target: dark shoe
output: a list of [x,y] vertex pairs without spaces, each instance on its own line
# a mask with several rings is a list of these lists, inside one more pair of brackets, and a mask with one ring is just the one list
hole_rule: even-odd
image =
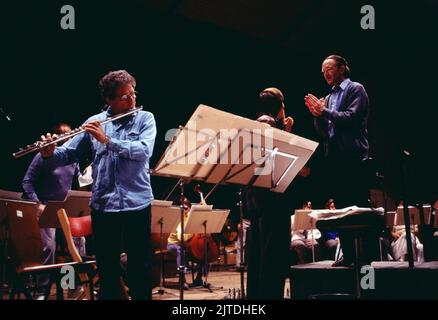
[[332,267],[351,267],[353,265],[353,261],[347,260],[343,258],[342,258],[338,260],[332,264]]
[[204,283],[202,279],[195,279],[193,283],[192,282],[191,287],[200,287],[204,285]]

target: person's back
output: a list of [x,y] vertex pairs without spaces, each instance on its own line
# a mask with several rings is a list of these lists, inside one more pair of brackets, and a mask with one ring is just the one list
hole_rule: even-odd
[[[245,189],[246,209],[251,220],[251,225],[248,243],[248,258],[247,295],[249,299],[283,299],[285,280],[288,274],[289,266],[290,224],[289,203],[284,194],[275,193],[265,189],[254,187]],[[289,132],[292,130],[293,118],[285,116],[284,96],[278,88],[268,88],[259,93],[258,104],[257,121],[266,123]]]

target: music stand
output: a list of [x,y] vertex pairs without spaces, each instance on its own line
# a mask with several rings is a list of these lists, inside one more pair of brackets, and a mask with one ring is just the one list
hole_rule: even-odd
[[163,247],[163,233],[171,233],[175,231],[178,225],[178,215],[180,208],[172,205],[172,201],[157,200],[153,200],[151,210],[151,233],[160,233],[160,288],[156,293],[160,294],[164,294],[164,285],[165,281],[164,276],[164,258],[162,249]]
[[308,215],[312,212],[312,210],[298,209],[296,209],[294,215],[294,219],[292,227],[292,231],[306,230],[310,230],[312,238],[311,237],[312,243],[312,259],[314,263],[315,261],[315,257],[314,242],[315,242],[313,230],[317,229],[316,226],[316,222],[317,220]]
[[[289,185],[310,158],[318,145],[318,143],[272,127],[267,124],[245,118],[200,104],[185,126],[181,126],[162,156],[152,174],[159,176],[178,178],[181,192],[181,204],[183,199],[184,183],[191,180],[198,180],[215,184],[205,199],[221,184],[236,184],[250,187],[254,186],[269,189],[274,192],[283,193]],[[184,231],[184,217],[183,210],[181,205],[181,218],[182,234]],[[180,298],[183,299],[183,287],[180,283]],[[180,273],[180,282],[184,275]],[[240,276],[243,280],[243,271]]]
[[0,199],[5,200],[22,200],[22,193],[20,192],[11,191],[7,190],[0,189]]
[[66,196],[64,201],[48,201],[46,206],[39,219],[39,224],[41,228],[61,228],[57,214],[59,209],[64,208],[69,218],[70,217],[79,217],[86,216],[91,214],[91,209],[89,205],[91,197],[91,192],[85,191],[81,191],[69,190]]
[[[416,207],[412,206],[408,206],[409,219],[410,225],[421,225],[421,223],[420,210]],[[395,222],[395,225],[405,225],[404,214],[403,209],[405,209],[401,206],[397,207]],[[424,205],[423,208],[424,220],[425,224],[429,224],[430,220],[431,210],[431,206],[429,205]]]
[[386,214],[386,227],[390,228],[392,230],[393,226],[394,228],[395,223],[396,211],[387,211]]
[[22,200],[22,193],[13,191],[5,190],[0,189],[0,252],[0,300],[2,300],[4,291],[4,285],[6,277],[6,264],[8,259],[9,235],[7,225],[7,202],[13,200]]
[[[415,235],[415,231],[416,225],[420,233],[420,240],[422,233],[422,226],[430,224],[431,210],[431,205],[423,205],[421,211],[418,207],[412,206],[407,206],[407,214],[409,217],[409,222],[405,224],[405,213],[404,206],[398,206],[396,212],[395,225],[405,225],[405,231],[408,229],[406,227],[409,223],[409,229],[414,236],[412,240],[411,234],[408,235],[407,232],[405,232],[406,236],[407,245],[412,248],[412,243],[415,247],[417,239]],[[409,262],[413,267],[415,263],[412,253],[412,261],[410,258]],[[426,242],[424,245],[424,250],[428,249]],[[423,214],[423,216],[420,215]]]
[[191,210],[190,210],[186,224],[185,233],[192,234],[203,233],[204,237],[204,266],[203,273],[204,281],[203,286],[212,292],[211,285],[207,281],[208,274],[207,270],[208,264],[208,250],[206,237],[207,233],[209,234],[216,233],[220,233],[229,214],[230,210],[213,210],[207,206],[199,205],[201,206],[192,206]]

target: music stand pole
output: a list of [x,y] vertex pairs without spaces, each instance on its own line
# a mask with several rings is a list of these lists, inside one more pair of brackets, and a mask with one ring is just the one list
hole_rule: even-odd
[[243,258],[244,253],[243,242],[243,234],[244,236],[243,227],[243,189],[242,187],[238,193],[239,195],[239,201],[240,229],[238,230],[239,234],[239,246],[240,250],[239,265],[240,278],[241,292],[241,298],[245,300],[245,293],[244,274],[245,270],[243,264],[244,259]]
[[[176,207],[171,205],[171,201],[153,200],[152,204],[151,217],[151,234],[159,234],[159,256],[157,255],[158,260],[159,258],[159,288],[152,293],[161,295],[166,293],[164,288],[165,284],[165,246],[164,248],[165,241],[164,237],[166,233],[170,233],[175,232],[176,226],[179,221],[179,214],[180,210]],[[177,265],[175,270],[178,270],[179,265]]]
[[160,287],[157,293],[161,295],[164,294],[164,285],[165,281],[164,276],[164,258],[162,249],[163,245],[163,218],[161,218],[158,223],[159,223],[160,227],[160,274]]
[[184,232],[184,183],[183,179],[180,179],[179,183],[180,191],[180,217],[181,231],[180,229],[181,245],[183,249],[182,251],[181,249],[181,264],[179,267],[179,278],[180,296],[180,300],[184,300],[184,295],[185,273],[185,253]]
[[204,266],[202,272],[205,279],[203,286],[209,290],[209,292],[213,292],[211,288],[210,289],[210,285],[207,280],[208,280],[208,274],[207,270],[208,266],[208,255],[207,236],[207,221],[205,221],[203,222],[204,232],[204,236],[203,234],[204,240]]

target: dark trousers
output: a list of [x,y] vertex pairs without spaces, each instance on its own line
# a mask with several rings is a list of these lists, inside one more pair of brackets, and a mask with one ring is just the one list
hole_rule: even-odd
[[151,283],[151,209],[149,205],[147,208],[138,211],[116,212],[108,212],[92,211],[92,220],[96,257],[100,280],[100,288],[99,299],[108,300],[121,299],[121,284],[120,279],[121,275],[120,260],[120,255],[122,251],[122,242],[128,257],[128,264],[127,271],[129,291],[132,299],[140,300],[151,299],[152,292]]
[[324,173],[321,182],[325,191],[326,197],[325,202],[330,198],[334,198],[337,209],[355,205],[361,207],[368,207],[369,189],[369,185],[368,178],[366,174],[365,162],[358,158],[343,156],[333,156],[325,159]]
[[248,263],[247,286],[247,293],[248,299],[274,299],[279,300],[284,298],[284,288],[286,277],[287,279],[290,263],[289,255],[290,237],[290,216],[287,211],[276,209],[274,204],[270,209],[266,208],[263,213],[262,217],[251,218],[251,224],[248,241]]
[[[369,207],[368,202],[369,192],[369,182],[366,173],[365,163],[360,158],[351,156],[347,153],[340,153],[334,152],[325,160],[324,173],[322,176],[322,183],[326,192],[326,199],[333,198],[338,209],[350,206],[356,205],[360,207]],[[347,230],[339,232],[339,236],[345,260],[349,261],[353,261],[355,256],[355,244],[353,232]],[[370,230],[369,234],[365,235],[361,238],[364,245],[364,249],[371,256],[366,260],[375,260],[372,258],[376,256],[375,252],[378,248],[378,242],[377,241],[380,230]]]

